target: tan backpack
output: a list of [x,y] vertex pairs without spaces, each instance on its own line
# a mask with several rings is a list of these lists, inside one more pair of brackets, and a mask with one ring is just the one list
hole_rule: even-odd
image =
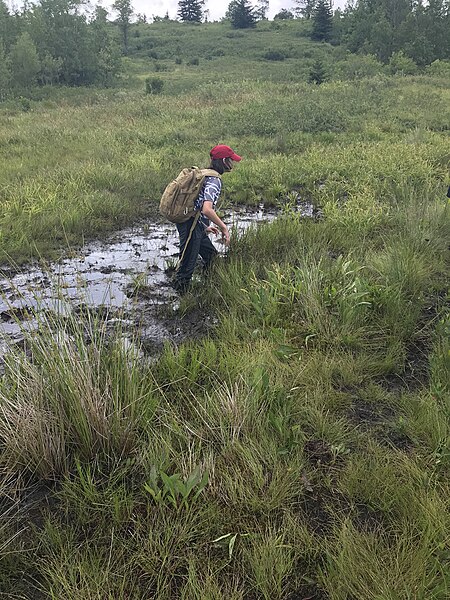
[[201,169],[197,167],[191,167],[182,170],[175,180],[168,184],[162,195],[160,202],[160,213],[166,218],[173,223],[183,223],[196,214],[194,206],[202,188],[205,176],[221,177],[217,171],[210,169]]

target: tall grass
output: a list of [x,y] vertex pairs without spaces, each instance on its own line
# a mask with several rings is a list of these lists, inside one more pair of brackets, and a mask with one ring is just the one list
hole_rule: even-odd
[[[161,73],[166,85],[185,85],[182,91],[146,96],[143,87],[72,93],[62,100],[56,90],[54,102],[34,102],[30,112],[0,113],[0,151],[3,166],[0,181],[2,260],[24,261],[68,246],[146,215],[155,215],[162,189],[178,170],[187,164],[207,164],[209,148],[222,140],[236,147],[245,159],[227,179],[225,189],[228,200],[250,203],[275,203],[294,190],[324,207],[325,214],[337,215],[344,200],[351,207],[344,215],[349,232],[365,229],[367,241],[374,229],[390,226],[390,214],[381,209],[383,199],[395,200],[403,188],[440,185],[443,194],[449,159],[443,123],[448,122],[448,88],[430,78],[369,78],[354,84],[339,80],[316,87],[292,78],[289,72],[281,82],[271,82],[246,72],[245,57],[236,60],[240,75],[230,81],[224,64],[212,62],[197,72],[184,63],[175,70]],[[425,86],[434,90],[427,111],[418,110]],[[152,66],[144,61],[135,68],[145,77]],[[213,86],[208,79],[211,71],[216,74]]]
[[[356,83],[336,82],[312,88],[300,79],[280,81],[289,70],[280,69],[276,82],[232,80],[240,60],[214,89],[209,82],[223,56],[208,67],[183,64],[162,73],[167,93],[146,98],[138,87],[68,96],[65,104],[43,102],[28,113],[4,116],[0,127],[4,140],[2,243],[5,253],[22,258],[51,247],[62,233],[69,240],[113,226],[155,207],[159,191],[180,165],[203,162],[209,146],[225,140],[246,157],[225,182],[227,201],[275,202],[283,206],[280,218],[234,239],[228,257],[181,301],[180,315],[214,315],[218,323],[209,336],[177,346],[167,345],[157,359],[147,362],[138,345],[131,351],[100,317],[87,312],[63,319],[41,316],[38,331],[26,332],[24,346],[11,349],[0,385],[0,550],[0,594],[8,598],[210,600],[325,598],[336,600],[440,600],[449,597],[449,389],[448,204],[444,196],[449,156],[445,136],[447,85],[427,78],[371,78]],[[298,195],[322,207],[320,219],[304,219],[291,205]],[[133,65],[136,86],[151,67],[143,61]],[[422,110],[425,86],[434,85],[429,112]],[[308,50],[300,39],[298,53]],[[8,119],[18,126],[13,135]]]
[[[373,599],[446,598],[448,594],[449,507],[448,498],[448,301],[446,282],[448,255],[444,239],[449,215],[445,202],[424,184],[423,193],[408,193],[395,204],[390,197],[371,200],[389,214],[389,227],[356,230],[364,244],[344,249],[349,226],[345,216],[351,205],[316,222],[288,212],[274,223],[247,231],[196,298],[185,298],[181,310],[215,311],[219,319],[213,336],[176,347],[167,345],[158,360],[146,365],[138,352],[130,352],[106,333],[106,324],[87,313],[62,325],[49,319],[8,362],[1,386],[2,469],[10,482],[24,477],[36,491],[44,486],[47,503],[38,503],[38,513],[23,508],[26,524],[18,537],[11,534],[11,518],[5,515],[7,546],[29,565],[24,575],[7,560],[2,568],[1,591],[33,589],[50,598],[227,598],[281,598],[310,597]],[[35,592],[22,591],[16,597],[31,598]]]

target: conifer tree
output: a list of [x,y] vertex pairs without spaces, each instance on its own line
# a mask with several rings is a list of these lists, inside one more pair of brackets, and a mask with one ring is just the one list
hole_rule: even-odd
[[295,0],[295,6],[296,4],[295,12],[297,16],[302,18],[309,19],[313,16],[314,10],[318,0]]
[[233,27],[243,29],[253,27],[256,23],[256,19],[255,10],[248,0],[232,0],[228,7],[226,16],[231,22]]
[[262,20],[268,19],[267,18],[267,13],[269,9],[269,0],[259,0],[257,4],[256,13],[258,18]]
[[331,5],[328,0],[318,0],[313,15],[313,26],[311,36],[312,39],[316,41],[330,41],[333,27],[333,19]]
[[178,4],[178,14],[180,18],[183,22],[196,22],[200,23],[202,21],[204,0],[180,0]]
[[0,101],[6,98],[10,90],[11,79],[11,75],[9,69],[8,64],[1,39],[0,42]]
[[113,9],[118,12],[118,17],[117,22],[122,33],[124,54],[128,54],[128,37],[131,20],[131,16],[133,15],[133,9],[131,4],[131,0],[115,0],[112,6]]
[[316,59],[309,73],[308,82],[313,83],[319,85],[323,83],[326,79],[326,71],[323,63],[320,59]]

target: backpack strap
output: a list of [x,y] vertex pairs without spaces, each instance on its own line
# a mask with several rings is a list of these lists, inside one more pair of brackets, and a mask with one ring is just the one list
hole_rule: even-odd
[[206,168],[208,169],[201,169],[202,173],[203,176],[206,177],[212,176],[213,177],[221,178],[221,175],[216,171],[212,169]]

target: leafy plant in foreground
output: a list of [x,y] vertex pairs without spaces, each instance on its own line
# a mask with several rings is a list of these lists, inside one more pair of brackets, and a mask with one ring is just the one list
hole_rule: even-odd
[[208,483],[208,472],[201,473],[200,467],[198,465],[184,481],[179,474],[168,475],[163,471],[157,473],[155,467],[151,471],[149,480],[144,486],[145,491],[151,496],[156,504],[160,506],[170,506],[178,510],[182,508],[189,508],[197,499]]

